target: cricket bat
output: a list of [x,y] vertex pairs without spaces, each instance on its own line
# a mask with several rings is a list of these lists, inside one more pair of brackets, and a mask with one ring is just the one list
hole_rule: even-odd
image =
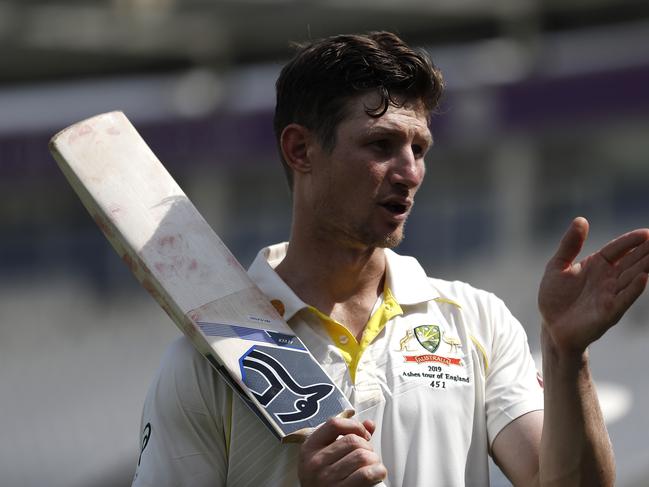
[[302,441],[311,430],[331,417],[354,415],[352,406],[200,214],[122,112],[112,112],[95,116],[66,128],[51,139],[49,148],[64,174],[88,211],[119,255],[142,285],[166,312],[197,349],[225,379],[251,409],[282,442]]

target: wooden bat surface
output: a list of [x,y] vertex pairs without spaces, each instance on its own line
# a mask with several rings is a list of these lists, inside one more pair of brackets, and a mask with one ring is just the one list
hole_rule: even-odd
[[61,169],[87,209],[122,259],[147,291],[151,294],[194,345],[224,377],[275,435],[283,441],[301,441],[310,430],[333,416],[352,416],[352,406],[261,292],[162,165],[122,112],[112,112],[99,115],[66,128],[51,139],[50,149]]

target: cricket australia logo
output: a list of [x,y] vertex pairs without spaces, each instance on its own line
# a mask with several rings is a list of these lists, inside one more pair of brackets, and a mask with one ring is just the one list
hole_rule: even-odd
[[427,350],[431,353],[434,353],[438,348],[440,344],[441,338],[440,330],[439,326],[435,325],[422,325],[414,328],[414,332],[417,339],[420,344]]
[[317,415],[320,409],[320,403],[334,391],[333,383],[320,383],[303,386],[297,382],[289,371],[278,359],[279,357],[290,369],[293,364],[297,367],[300,363],[295,354],[305,355],[301,352],[264,347],[267,351],[263,351],[258,347],[252,347],[240,360],[241,369],[244,381],[252,394],[268,412],[275,415],[279,421],[285,424],[307,420]]

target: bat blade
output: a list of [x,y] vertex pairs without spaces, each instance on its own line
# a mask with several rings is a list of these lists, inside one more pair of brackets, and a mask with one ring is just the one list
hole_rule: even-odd
[[151,294],[181,330],[277,437],[283,441],[300,441],[309,430],[334,416],[352,416],[352,406],[210,227],[122,112],[109,112],[77,123],[56,134],[50,141],[50,149],[59,166],[84,205],[122,259],[145,289]]

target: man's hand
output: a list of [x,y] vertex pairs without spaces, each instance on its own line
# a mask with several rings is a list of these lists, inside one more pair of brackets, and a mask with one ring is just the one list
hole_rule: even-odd
[[345,487],[362,487],[375,485],[383,480],[388,473],[369,442],[375,427],[372,421],[366,420],[361,423],[353,419],[337,418],[332,418],[314,431],[301,447],[298,469],[298,474],[302,487],[336,486]]
[[543,320],[543,332],[555,350],[572,354],[582,354],[589,345],[600,337],[617,322],[643,291],[647,283],[649,268],[649,229],[638,229],[614,239],[597,252],[577,263],[573,262],[581,250],[588,234],[589,225],[586,219],[580,217],[575,219],[562,239],[556,254],[550,259],[541,283],[538,297],[539,307]]

